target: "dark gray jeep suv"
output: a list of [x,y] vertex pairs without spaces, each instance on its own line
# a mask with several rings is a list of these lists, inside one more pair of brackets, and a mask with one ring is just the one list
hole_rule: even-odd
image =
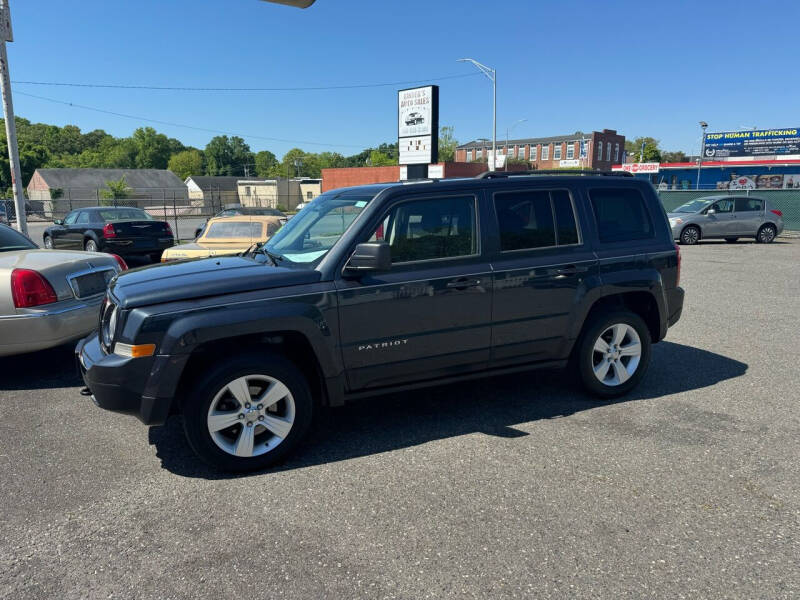
[[170,414],[181,413],[187,439],[200,458],[224,470],[258,470],[286,457],[300,442],[318,405],[336,406],[355,398],[526,369],[571,366],[589,394],[605,399],[628,393],[644,376],[653,343],[662,339],[681,314],[684,293],[679,284],[680,260],[665,213],[649,182],[599,172],[540,174],[488,173],[479,178],[385,184],[333,190],[317,198],[264,245],[243,256],[178,262],[132,270],[113,279],[101,315],[99,331],[77,345],[78,362],[89,393],[102,408],[135,415],[147,424],[162,424]]

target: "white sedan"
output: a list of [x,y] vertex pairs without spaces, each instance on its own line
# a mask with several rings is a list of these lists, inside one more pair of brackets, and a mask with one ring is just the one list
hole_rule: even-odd
[[77,251],[43,250],[25,236],[5,225],[0,225],[0,356],[26,353],[57,346],[84,336],[97,327],[100,307],[110,280],[127,267],[123,259],[115,255]]

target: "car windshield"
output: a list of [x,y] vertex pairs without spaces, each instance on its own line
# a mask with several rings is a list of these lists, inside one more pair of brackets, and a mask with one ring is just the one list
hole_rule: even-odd
[[141,209],[129,208],[124,208],[122,209],[107,209],[99,211],[102,219],[105,222],[131,221],[136,220],[153,220],[151,216]]
[[220,221],[209,224],[203,237],[207,240],[220,241],[224,239],[238,239],[240,238],[262,240],[263,223],[260,221],[249,222],[243,221]]
[[705,207],[715,200],[714,199],[706,198],[699,198],[686,203],[673,210],[672,212],[679,213],[693,213],[697,212]]
[[19,250],[35,249],[38,248],[34,243],[25,236],[14,230],[6,226],[0,225],[0,252]]
[[310,266],[319,262],[322,258],[339,239],[374,196],[357,191],[337,191],[323,194],[310,203],[276,233],[264,247],[271,254],[295,264]]

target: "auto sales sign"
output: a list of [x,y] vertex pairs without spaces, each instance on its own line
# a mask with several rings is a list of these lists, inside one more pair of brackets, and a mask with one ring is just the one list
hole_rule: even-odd
[[439,90],[438,86],[433,85],[398,91],[398,130],[399,164],[423,164],[436,162],[438,158]]
[[786,129],[773,129],[707,133],[705,137],[704,158],[708,160],[773,156],[800,155],[800,128],[788,128]]

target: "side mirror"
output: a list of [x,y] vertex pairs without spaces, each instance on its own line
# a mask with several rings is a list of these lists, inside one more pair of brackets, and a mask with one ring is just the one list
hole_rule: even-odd
[[370,242],[358,244],[355,250],[345,266],[345,271],[351,274],[367,272],[382,272],[389,271],[391,267],[391,253],[389,244],[384,241],[380,242]]
[[63,219],[55,219],[54,222],[55,225],[63,225],[64,223]]
[[716,214],[716,213],[715,209],[711,208],[710,210],[709,208],[706,214],[708,215],[712,215]]

